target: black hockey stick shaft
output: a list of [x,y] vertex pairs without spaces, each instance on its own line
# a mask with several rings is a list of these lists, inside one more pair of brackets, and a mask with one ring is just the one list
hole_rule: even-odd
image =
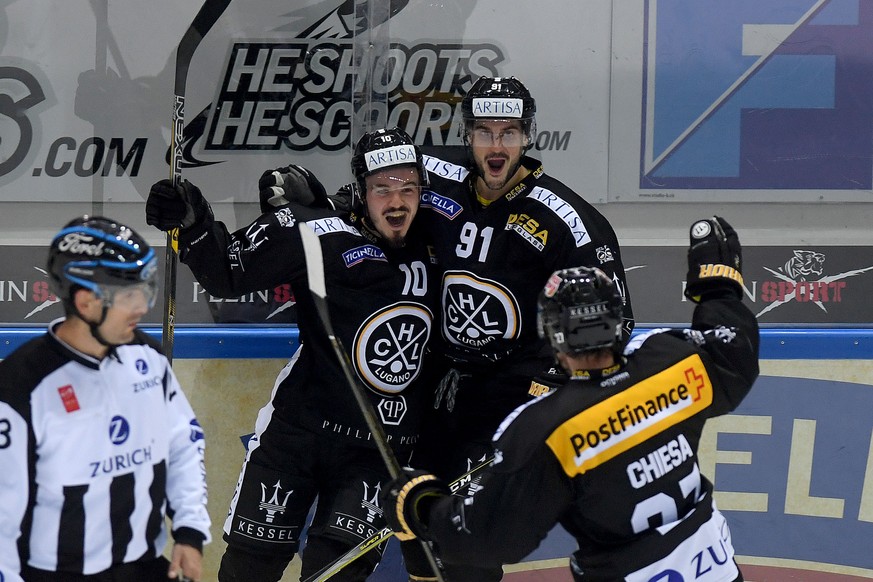
[[[312,576],[302,582],[324,582],[328,580],[341,570],[356,560],[362,557],[372,550],[376,548],[389,538],[394,535],[394,531],[389,528],[385,527],[370,536]],[[455,493],[466,485],[470,483],[473,476],[481,470],[493,463],[492,457],[462,475],[449,484],[450,490]]]
[[[317,236],[307,224],[301,223],[299,227],[304,250],[309,287],[320,319],[331,343],[349,386],[353,394],[369,430],[392,479],[397,479],[403,475],[402,468],[390,447],[383,427],[378,420],[372,404],[354,375],[352,363],[347,352],[333,330],[328,309],[323,256],[320,242]],[[424,551],[438,581],[444,582],[444,577],[430,546],[426,541],[420,540]]]
[[[183,158],[182,144],[184,133],[184,110],[188,70],[195,51],[203,38],[218,20],[231,0],[205,0],[191,24],[184,34],[177,48],[175,65],[174,98],[171,133],[170,162],[170,178],[174,186],[178,186],[182,182],[181,170]],[[173,354],[176,311],[176,293],[178,238],[178,229],[173,229],[167,233],[165,257],[164,304],[162,332],[162,348],[168,360],[172,361]]]
[[[110,32],[108,21],[108,0],[89,0],[95,16],[95,64],[94,71],[101,78],[105,78],[107,73],[107,65],[108,39]],[[104,215],[104,179],[101,173],[95,172],[92,176],[92,198],[91,211],[93,215],[100,216]],[[95,139],[102,134],[103,124],[98,119],[94,120],[94,133]]]

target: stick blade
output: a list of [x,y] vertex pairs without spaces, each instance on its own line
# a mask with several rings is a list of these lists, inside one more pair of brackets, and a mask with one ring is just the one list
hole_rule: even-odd
[[[373,405],[365,394],[364,389],[358,382],[354,375],[352,363],[346,351],[332,329],[327,303],[323,255],[319,238],[306,223],[299,223],[299,228],[304,252],[309,286],[319,315],[330,339],[346,378],[391,478],[396,479],[402,475],[402,469],[387,441],[384,429],[377,418]],[[445,582],[441,566],[428,542],[421,540],[422,548],[435,575],[437,582]]]
[[306,223],[300,223],[299,230],[302,241],[310,290],[316,295],[324,300],[327,296],[326,289],[322,251],[320,241],[312,229]]

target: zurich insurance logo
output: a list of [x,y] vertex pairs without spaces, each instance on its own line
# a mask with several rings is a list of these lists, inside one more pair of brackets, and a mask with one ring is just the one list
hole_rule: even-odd
[[117,415],[110,420],[109,433],[110,441],[116,445],[120,445],[126,442],[130,435],[130,424],[123,416]]
[[189,421],[190,432],[189,437],[191,442],[196,442],[200,440],[205,440],[205,436],[200,424],[196,418]]
[[135,363],[135,367],[140,374],[145,375],[148,373],[149,369],[148,365],[146,361],[142,359],[138,359]]

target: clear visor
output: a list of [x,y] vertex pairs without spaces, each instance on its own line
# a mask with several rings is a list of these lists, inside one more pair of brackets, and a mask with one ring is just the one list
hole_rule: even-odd
[[525,136],[524,132],[520,129],[514,128],[509,128],[499,132],[495,133],[489,129],[479,127],[473,129],[470,134],[473,145],[485,146],[498,145],[505,147],[518,147],[524,144]]
[[149,281],[131,285],[120,286],[108,285],[98,285],[101,292],[101,298],[107,307],[115,307],[132,310],[144,307],[151,309],[155,304],[157,296],[157,281],[153,279]]
[[421,187],[417,181],[411,181],[404,177],[402,178],[384,174],[367,177],[368,194],[378,198],[388,198],[398,193],[402,196],[412,196],[416,197],[420,195]]

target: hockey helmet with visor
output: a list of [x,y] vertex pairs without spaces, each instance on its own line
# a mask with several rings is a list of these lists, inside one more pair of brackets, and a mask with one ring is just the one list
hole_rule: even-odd
[[557,271],[552,275],[539,296],[537,324],[540,337],[548,340],[554,352],[575,355],[607,348],[617,353],[622,345],[623,300],[612,280],[600,269],[587,267],[575,267]]
[[71,221],[55,235],[50,245],[47,269],[53,290],[64,303],[71,303],[74,290],[80,288],[87,289],[100,298],[106,307],[118,306],[131,308],[144,302],[150,308],[154,306],[157,296],[157,259],[154,251],[143,238],[130,228],[106,217],[85,215]]
[[[497,142],[506,147],[515,147],[522,146],[526,152],[534,145],[536,134],[536,103],[529,91],[521,81],[514,77],[481,77],[473,85],[462,100],[461,109],[464,122],[464,141],[469,148],[474,140],[478,143],[492,144]],[[495,135],[487,128],[477,127],[476,121],[518,120],[521,125],[521,133],[514,130],[505,130]]]
[[367,194],[366,178],[378,172],[398,167],[411,166],[417,170],[420,188],[426,188],[430,185],[424,165],[423,155],[410,136],[396,126],[365,133],[356,144],[351,160],[351,169],[357,184],[352,193],[352,212],[364,213],[364,200]]

